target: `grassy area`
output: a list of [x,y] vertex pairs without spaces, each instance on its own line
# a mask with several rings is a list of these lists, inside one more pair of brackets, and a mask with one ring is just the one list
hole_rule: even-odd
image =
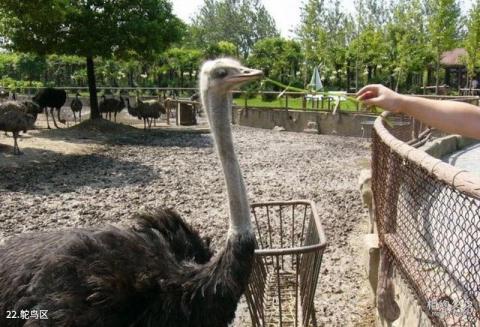
[[[254,97],[247,100],[247,107],[268,108],[285,108],[286,97],[279,98],[272,101],[264,101],[260,95]],[[294,98],[290,96],[288,98],[288,109],[297,110],[303,110],[303,104],[302,97],[298,97]],[[347,99],[346,101],[342,101],[340,105],[340,110],[345,111],[357,111],[356,103],[352,101]],[[319,101],[318,105],[318,109],[329,110],[328,105],[329,104],[327,100]],[[306,104],[306,110],[312,110],[317,110],[317,101],[313,105],[313,109],[312,108],[312,102],[310,99]],[[245,98],[238,98],[233,100],[235,105],[241,106],[245,106]],[[333,100],[330,103],[330,110],[333,110],[335,104]]]

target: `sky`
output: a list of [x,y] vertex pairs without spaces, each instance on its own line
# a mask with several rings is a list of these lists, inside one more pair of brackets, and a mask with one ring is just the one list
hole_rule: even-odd
[[[294,36],[291,30],[300,22],[300,7],[303,1],[301,0],[261,0],[261,1],[274,19],[277,27],[280,31],[282,36],[290,38]],[[205,0],[172,0],[174,12],[180,18],[187,22],[190,22],[190,18],[196,13]],[[342,5],[346,11],[353,11],[354,0],[341,0]],[[471,6],[473,0],[460,0],[462,10],[465,14]]]

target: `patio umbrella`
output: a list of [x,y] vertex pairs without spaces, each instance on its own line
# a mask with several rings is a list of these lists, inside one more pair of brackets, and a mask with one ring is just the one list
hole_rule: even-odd
[[315,90],[316,91],[323,89],[323,86],[320,77],[319,71],[317,66],[316,66],[313,71],[313,72],[310,83],[307,86]]

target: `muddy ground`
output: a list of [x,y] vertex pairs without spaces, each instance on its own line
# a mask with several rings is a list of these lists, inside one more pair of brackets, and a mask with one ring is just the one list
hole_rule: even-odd
[[[175,207],[187,221],[200,230],[202,235],[213,237],[213,246],[217,249],[223,245],[227,226],[227,205],[222,172],[209,134],[153,131],[145,132],[122,125],[106,133],[76,127],[59,131],[36,130],[21,138],[20,147],[25,154],[14,158],[10,153],[13,139],[0,135],[0,238],[26,232],[83,226],[128,225],[131,214],[155,206]],[[311,199],[316,202],[329,244],[324,256],[315,301],[318,322],[320,326],[373,326],[373,309],[368,296],[367,282],[359,259],[361,239],[367,228],[367,211],[362,208],[357,185],[358,172],[370,154],[369,144],[365,139],[282,132],[241,127],[233,127],[234,137],[240,162],[251,202],[275,200]],[[248,326],[249,318],[245,305],[240,305],[235,326]]]

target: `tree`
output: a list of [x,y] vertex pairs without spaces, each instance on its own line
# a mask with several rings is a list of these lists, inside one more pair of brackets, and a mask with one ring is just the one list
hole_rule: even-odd
[[189,77],[189,82],[191,87],[197,82],[193,77],[197,70],[201,62],[202,56],[201,51],[195,49],[177,48],[171,48],[163,54],[165,60],[168,67],[171,72],[171,78],[174,73],[179,77],[179,87],[185,87],[184,80],[184,74],[187,73]]
[[456,0],[427,0],[428,11],[431,13],[428,19],[428,27],[430,39],[430,45],[434,55],[436,78],[436,91],[438,91],[440,72],[440,64],[441,56],[444,51],[451,50],[456,45],[459,31],[459,26],[460,8]]
[[475,78],[475,71],[476,67],[480,64],[480,0],[477,0],[473,6],[470,11],[467,25],[468,27],[467,35],[465,41],[465,48],[467,52],[466,63],[468,76],[470,80]]
[[20,76],[20,79],[25,79],[31,82],[41,79],[41,73],[45,70],[46,66],[46,61],[44,57],[40,57],[35,55],[27,54],[20,54],[16,67]]
[[303,59],[300,44],[296,41],[292,40],[288,40],[279,37],[277,38],[269,38],[258,41],[254,46],[251,54],[248,59],[249,66],[255,67],[262,70],[266,76],[286,84],[295,82],[296,76],[300,69]]
[[91,118],[100,118],[97,99],[94,60],[95,56],[108,57],[126,57],[132,54],[144,57],[152,57],[156,53],[163,50],[171,43],[179,39],[183,28],[183,23],[173,15],[170,2],[166,0],[83,0],[79,1],[59,0],[27,1],[4,0],[0,2],[0,31],[8,38],[7,44],[8,48],[24,52],[32,52],[42,55],[52,53],[77,55],[86,58],[86,62],[91,108]]
[[296,32],[297,35],[302,45],[302,49],[304,53],[305,59],[303,72],[304,84],[307,83],[308,76],[313,68],[325,60],[327,51],[326,41],[327,37],[323,24],[325,16],[326,5],[324,0],[309,0],[301,7],[301,20]]
[[397,2],[393,10],[392,20],[387,25],[387,37],[388,69],[390,73],[390,87],[394,88],[398,90],[402,82],[406,82],[412,87],[414,74],[418,77],[423,75],[424,70],[433,59],[428,47],[428,38],[424,21],[422,5],[421,0],[403,0]]
[[324,24],[327,37],[326,42],[327,51],[326,53],[324,74],[329,76],[325,84],[336,84],[342,87],[343,78],[346,77],[347,81],[346,86],[347,90],[350,86],[350,78],[349,61],[347,55],[348,46],[351,41],[351,37],[354,33],[354,27],[353,20],[350,15],[347,15],[341,7],[339,0],[335,0],[327,7]]
[[278,32],[273,19],[266,10],[259,0],[205,0],[203,5],[193,20],[189,35],[188,42],[200,49],[205,49],[211,45],[215,45],[222,41],[227,41],[237,46],[236,55],[246,58],[254,44],[259,40],[264,38],[278,36]]
[[218,58],[216,57],[223,56],[235,56],[237,52],[237,48],[236,48],[235,44],[232,43],[227,41],[221,41],[215,44],[211,44],[204,50],[204,54],[206,58],[211,59]]

